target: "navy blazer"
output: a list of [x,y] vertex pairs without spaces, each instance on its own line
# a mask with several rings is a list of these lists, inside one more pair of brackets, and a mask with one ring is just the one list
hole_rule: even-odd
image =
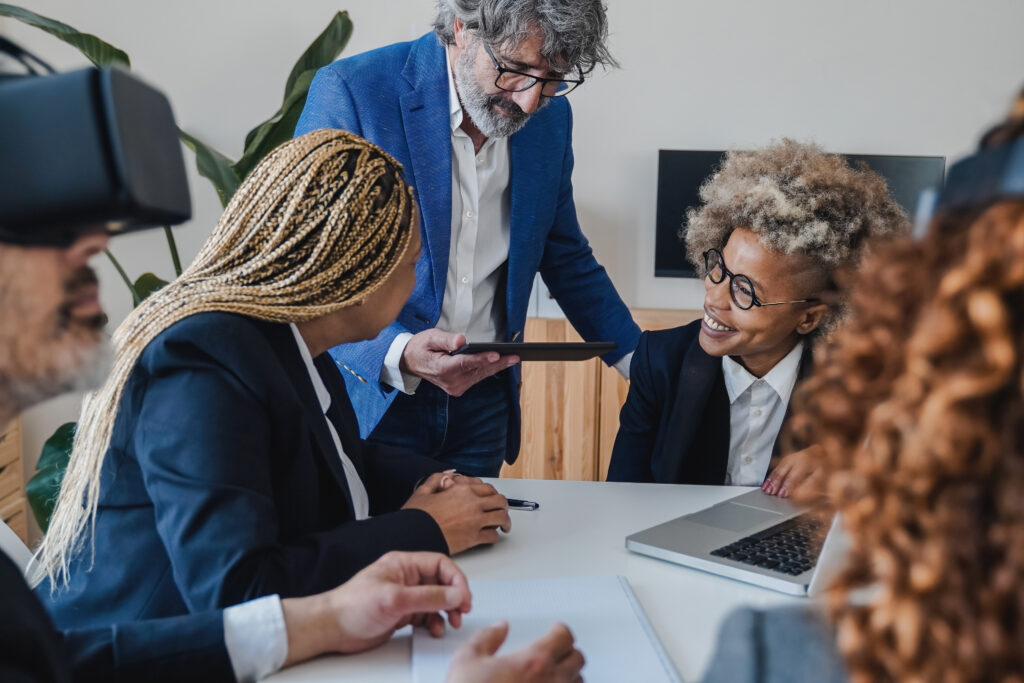
[[[415,289],[395,322],[373,340],[336,347],[330,352],[342,367],[364,439],[375,428],[398,392],[378,381],[386,354],[398,333],[416,333],[435,326],[440,317],[447,275],[451,233],[452,171],[448,69],[445,48],[431,32],[413,42],[391,45],[335,62],[316,72],[295,135],[322,128],[346,129],[378,145],[403,164],[405,180],[415,188],[421,212],[422,253],[417,264]],[[572,113],[567,98],[552,98],[509,141],[510,185],[510,240],[504,301],[507,341],[522,341],[530,294],[538,271],[576,330],[588,341],[615,341],[618,347],[602,357],[611,365],[634,349],[641,333],[580,229],[573,197]],[[511,405],[507,459],[512,463],[518,454],[520,433],[518,385],[521,374],[518,365],[507,372]]]
[[0,552],[0,595],[4,596],[3,617],[0,621],[0,682],[63,683],[90,681],[166,681],[175,683],[185,680],[216,681],[235,681],[234,673],[225,646],[222,613],[218,611],[159,620],[60,632],[56,630],[38,599],[33,595],[18,569],[4,553]]
[[275,592],[283,597],[308,595],[333,588],[389,550],[448,551],[441,529],[424,510],[395,510],[406,500],[421,477],[444,468],[438,461],[362,443],[342,384],[326,352],[314,360],[333,398],[328,414],[368,491],[373,518],[355,522],[344,471],[290,326],[215,311],[193,315],[167,328],[146,347],[125,387],[103,471],[94,540],[94,566],[88,540],[72,565],[70,586],[52,595],[47,581],[37,591],[61,629],[169,616],[224,607]]
[[[620,413],[620,424],[613,448],[607,481],[622,481],[722,485],[726,478],[730,437],[730,405],[725,384],[721,358],[708,355],[699,345],[700,319],[687,325],[665,330],[644,332],[631,362],[629,392]],[[812,355],[809,343],[804,349],[798,376],[803,379],[811,369]],[[776,439],[775,454],[780,449]]]

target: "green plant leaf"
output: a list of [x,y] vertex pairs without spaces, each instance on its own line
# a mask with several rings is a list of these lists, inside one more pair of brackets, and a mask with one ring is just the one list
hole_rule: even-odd
[[233,162],[222,153],[200,141],[183,130],[179,129],[179,136],[182,140],[196,155],[196,164],[198,172],[209,180],[214,185],[223,207],[228,203],[240,184],[240,180],[233,168]]
[[35,518],[43,532],[47,531],[61,485],[69,460],[76,427],[76,422],[62,424],[45,443],[36,466],[36,473],[26,485],[26,496]]
[[312,79],[315,74],[313,69],[301,75],[294,84],[294,89],[275,116],[252,131],[257,134],[249,139],[244,154],[233,167],[237,177],[244,180],[256,165],[276,147],[292,139],[299,118],[304,107]]
[[336,13],[322,33],[314,40],[293,67],[286,84],[282,101],[286,103],[295,89],[296,83],[303,74],[308,71],[314,71],[335,60],[347,44],[352,33],[353,25],[346,10]]
[[[286,83],[282,104],[278,111],[266,121],[253,128],[246,136],[243,155],[236,166],[236,172],[243,179],[268,152],[294,136],[294,128],[303,107],[312,77],[318,69],[330,63],[340,55],[350,39],[353,26],[347,12],[337,12],[321,33],[308,47],[293,67]],[[290,127],[285,136],[284,131]]]
[[94,64],[99,67],[117,66],[130,69],[130,59],[125,52],[91,34],[83,33],[64,23],[48,18],[26,9],[12,5],[0,3],[0,16],[6,16],[40,29],[54,36],[79,50]]
[[134,288],[141,300],[144,300],[154,293],[168,284],[168,283],[153,274],[147,272],[140,276],[134,283]]

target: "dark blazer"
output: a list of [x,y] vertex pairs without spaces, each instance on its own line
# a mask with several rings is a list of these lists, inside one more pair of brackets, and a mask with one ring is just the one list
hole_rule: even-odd
[[[720,357],[709,356],[699,345],[699,335],[701,320],[697,320],[685,326],[664,330],[644,332],[630,364],[630,384],[627,398],[620,413],[620,424],[614,445],[607,480],[620,481],[722,485],[727,472],[730,437],[730,407]],[[812,361],[810,346],[806,344],[798,377],[803,378],[810,372]]]
[[222,612],[216,611],[167,619],[61,632],[57,631],[37,598],[33,595],[18,569],[4,553],[0,552],[0,593],[3,597],[3,616],[0,620],[0,679],[6,683],[63,683],[73,681],[235,681],[234,675],[224,641]]
[[355,522],[344,472],[290,327],[226,313],[200,313],[170,326],[146,347],[126,385],[102,473],[93,566],[88,539],[72,566],[70,586],[52,597],[45,581],[37,591],[61,629],[169,616],[223,607],[275,592],[283,597],[307,595],[333,588],[389,550],[448,551],[441,529],[427,513],[419,510],[398,510],[420,478],[444,467],[433,460],[361,443],[344,387],[327,353],[314,360],[333,398],[329,412],[346,452],[365,481],[374,518]]
[[703,679],[704,683],[844,683],[848,678],[845,665],[835,646],[834,634],[821,616],[804,607],[789,607],[766,610],[740,609],[727,617],[719,634],[717,647]]
[[[405,180],[415,188],[421,212],[422,254],[417,264],[415,289],[395,322],[373,340],[336,347],[330,353],[341,364],[364,438],[374,429],[398,392],[378,381],[385,357],[395,337],[402,332],[416,333],[435,326],[440,316],[447,274],[451,231],[452,166],[448,71],[445,48],[431,32],[414,41],[391,45],[331,63],[317,72],[295,132],[299,135],[324,127],[350,131],[380,146],[403,164]],[[508,341],[521,340],[534,279],[538,271],[575,328],[586,341],[615,341],[618,347],[601,358],[612,364],[634,348],[641,333],[580,229],[573,197],[572,112],[567,98],[553,98],[509,139],[510,242],[502,310]],[[519,365],[507,372],[512,408],[509,420],[507,461],[515,461],[521,432],[518,395]]]

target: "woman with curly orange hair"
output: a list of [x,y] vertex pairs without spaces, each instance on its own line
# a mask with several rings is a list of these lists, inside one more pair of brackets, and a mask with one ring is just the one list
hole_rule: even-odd
[[707,680],[1024,681],[1024,105],[1013,118],[985,135],[986,145],[1001,145],[952,167],[938,214],[922,242],[896,241],[866,265],[852,296],[850,319],[817,361],[815,371],[795,400],[794,430],[798,438],[821,444],[828,494],[853,542],[849,557],[827,594],[828,628],[808,611],[738,612],[727,621]]

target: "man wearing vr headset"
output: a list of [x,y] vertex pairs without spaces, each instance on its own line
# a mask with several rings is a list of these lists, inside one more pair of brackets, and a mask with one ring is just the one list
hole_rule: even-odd
[[[107,247],[111,232],[180,223],[191,215],[183,160],[169,103],[162,95],[123,72],[91,69],[53,77],[25,79],[0,86],[0,245],[0,425],[35,403],[65,392],[94,389],[105,377],[110,353],[96,277],[87,262]],[[359,652],[384,643],[395,629],[411,623],[422,624],[438,637],[444,630],[444,615],[456,627],[471,603],[466,578],[451,560],[438,553],[389,553],[341,586],[314,597],[281,600],[273,595],[219,611],[59,633],[14,563],[0,550],[0,595],[4,595],[4,617],[0,622],[0,681],[142,680],[257,680],[283,667],[328,652]],[[500,674],[516,678],[530,664],[549,677],[572,635],[562,625],[524,650],[501,657],[492,656],[504,639],[504,625],[480,630],[454,660],[451,675],[457,681],[484,681]]]

